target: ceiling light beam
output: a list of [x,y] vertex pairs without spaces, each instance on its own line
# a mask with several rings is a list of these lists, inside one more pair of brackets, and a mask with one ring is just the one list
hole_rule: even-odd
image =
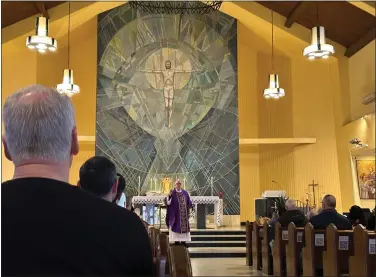
[[285,22],[285,27],[290,28],[293,24],[295,22],[305,9],[306,7],[306,2],[305,2],[299,1],[301,2],[297,2],[296,6],[293,9],[288,16]]
[[375,28],[372,28],[362,37],[357,41],[348,47],[345,52],[345,56],[349,58],[350,57],[360,50],[376,38],[376,33]]

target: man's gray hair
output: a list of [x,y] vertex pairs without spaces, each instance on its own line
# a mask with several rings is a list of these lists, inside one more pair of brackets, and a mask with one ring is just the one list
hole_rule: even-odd
[[323,197],[322,202],[325,206],[325,208],[336,208],[336,198],[332,195],[328,194]]
[[296,205],[296,201],[292,199],[288,199],[285,204],[287,210],[293,210],[297,209]]
[[68,96],[60,94],[54,89],[39,85],[33,85],[22,89],[8,97],[3,108],[3,119],[5,130],[5,138],[10,156],[15,164],[28,160],[55,161],[57,162],[65,160],[70,156],[72,141],[72,131],[75,125],[75,120],[74,109],[71,101]]

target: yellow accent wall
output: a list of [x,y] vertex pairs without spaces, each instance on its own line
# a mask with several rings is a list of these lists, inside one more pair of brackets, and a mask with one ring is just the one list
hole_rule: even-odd
[[[366,82],[363,77],[348,79],[356,63],[357,70],[364,72],[369,68],[362,63],[368,60],[368,54],[361,54],[353,61],[343,57],[344,48],[335,44],[338,58],[332,58],[326,61],[307,61],[302,55],[302,50],[309,41],[309,30],[295,23],[289,30],[283,26],[285,18],[275,14],[275,71],[279,74],[281,87],[286,90],[286,97],[277,101],[263,99],[262,94],[268,83],[268,75],[272,73],[271,58],[271,34],[270,11],[257,3],[245,2],[233,3],[224,1],[221,11],[238,18],[238,85],[239,107],[239,138],[297,138],[310,137],[317,138],[317,143],[308,145],[240,145],[240,193],[241,221],[255,219],[254,198],[259,197],[264,190],[277,189],[284,189],[290,197],[303,201],[309,192],[308,185],[313,180],[319,183],[318,196],[329,192],[337,197],[339,211],[355,202],[348,153],[348,137],[358,134],[358,125],[364,123],[354,123],[355,128],[343,124],[351,121],[353,105],[351,99],[358,82],[362,84]],[[63,4],[49,11],[51,19],[50,33],[58,39],[59,47],[58,52],[39,55],[28,50],[25,46],[25,36],[33,32],[34,18],[29,18],[2,30],[3,41],[2,58],[2,105],[8,95],[17,89],[30,84],[38,83],[52,87],[61,82],[63,69],[67,66],[67,4]],[[81,93],[72,98],[75,108],[79,136],[95,136],[97,18],[96,14],[122,4],[121,2],[72,2],[72,22],[70,67],[74,70],[76,84],[80,85]],[[78,170],[82,163],[94,154],[94,143],[82,142],[80,154],[75,158],[71,169],[70,182],[76,185],[78,178]],[[2,172],[2,180],[11,179],[13,172],[13,165],[3,159]],[[368,143],[374,146],[374,136],[367,136]],[[374,128],[367,127],[365,132],[369,135]],[[272,184],[272,180],[278,181],[279,185]]]
[[375,112],[375,105],[374,103],[366,105],[362,104],[362,97],[366,95],[371,93],[375,93],[375,48],[375,40],[374,40],[354,55],[349,58],[349,65],[350,89],[351,95],[350,99],[351,103],[351,117],[352,121],[358,119],[367,114]]

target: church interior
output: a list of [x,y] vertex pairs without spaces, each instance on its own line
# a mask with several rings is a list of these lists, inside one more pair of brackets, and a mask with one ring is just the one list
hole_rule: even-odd
[[[297,207],[308,213],[313,208],[320,208],[325,195],[335,195],[337,212],[346,215],[354,204],[372,213],[375,208],[376,191],[375,158],[375,2],[357,1],[289,1],[180,1],[176,9],[158,6],[168,1],[157,1],[150,9],[142,5],[153,1],[100,1],[94,2],[38,1],[18,2],[2,1],[1,97],[3,106],[7,97],[19,89],[32,84],[41,84],[47,87],[63,86],[68,75],[74,73],[75,90],[69,95],[74,105],[80,151],[73,159],[68,183],[78,184],[80,167],[89,158],[98,155],[108,157],[126,180],[126,200],[149,226],[153,245],[157,249],[155,237],[168,233],[166,210],[161,203],[177,181],[181,180],[183,189],[188,191],[195,209],[190,221],[192,241],[188,243],[188,258],[179,260],[189,263],[188,273],[173,276],[229,276],[234,275],[255,276],[277,274],[275,259],[271,272],[263,255],[264,243],[257,240],[265,221],[272,218],[280,198],[294,200]],[[41,50],[30,41],[38,35],[37,17],[41,26],[49,30],[43,35],[53,38],[51,47]],[[2,148],[1,177],[3,182],[13,178],[13,164],[6,159]],[[370,243],[375,250],[375,232],[368,234]],[[324,265],[324,276],[334,271]],[[287,247],[284,253],[288,260],[292,251]],[[336,236],[346,236],[336,229]],[[40,17],[49,19],[47,26]],[[284,243],[283,231],[279,247]]]

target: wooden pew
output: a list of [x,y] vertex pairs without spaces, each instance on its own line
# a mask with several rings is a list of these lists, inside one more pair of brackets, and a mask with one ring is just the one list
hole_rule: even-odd
[[303,272],[303,276],[317,276],[317,270],[323,270],[323,262],[322,258],[323,252],[326,248],[326,237],[325,230],[315,230],[311,223],[307,223],[304,229],[304,246],[302,250]]
[[248,266],[252,266],[253,262],[252,253],[252,235],[253,225],[251,222],[247,221],[246,222],[246,265]]
[[354,255],[350,257],[349,262],[349,276],[353,277],[366,276],[376,276],[376,267],[375,263],[376,259],[375,248],[376,235],[375,232],[368,232],[360,226],[356,226],[354,230],[353,238],[354,242]]
[[157,276],[164,276],[168,275],[169,271],[168,258],[169,239],[167,234],[161,233],[157,236],[157,251],[156,264],[156,268]]
[[157,252],[157,238],[160,233],[160,230],[154,227],[151,227],[150,230],[150,236],[151,234],[150,240],[151,238],[152,251],[153,257],[153,261],[156,262]]
[[333,277],[340,276],[341,273],[348,273],[349,269],[349,257],[353,255],[353,230],[344,231],[340,231],[331,223],[326,230],[327,244],[326,249],[323,253],[323,258],[324,276],[329,276]]
[[304,228],[297,228],[293,222],[291,222],[288,227],[288,243],[286,246],[286,275],[289,276],[300,276],[301,271],[301,267],[300,256],[302,250],[303,244],[303,236]]
[[168,261],[170,269],[171,276],[174,277],[188,277],[192,276],[192,272],[191,261],[189,255],[189,253],[186,247],[182,245],[170,245],[168,249]]
[[262,257],[261,242],[263,234],[263,226],[258,224],[255,220],[255,222],[253,222],[252,244],[252,256],[253,262],[252,260],[252,265],[255,270],[261,270],[262,268]]
[[282,228],[280,223],[276,221],[275,225],[275,229],[274,231],[275,235],[274,242],[272,250],[273,262],[273,272],[274,276],[279,276],[286,275],[286,246],[288,243],[288,228],[284,227],[285,228]]
[[269,243],[269,230],[270,228],[268,222],[264,222],[263,229],[263,235],[261,243],[262,245],[262,270],[263,274],[272,275],[273,273],[273,269],[271,253],[271,249]]

